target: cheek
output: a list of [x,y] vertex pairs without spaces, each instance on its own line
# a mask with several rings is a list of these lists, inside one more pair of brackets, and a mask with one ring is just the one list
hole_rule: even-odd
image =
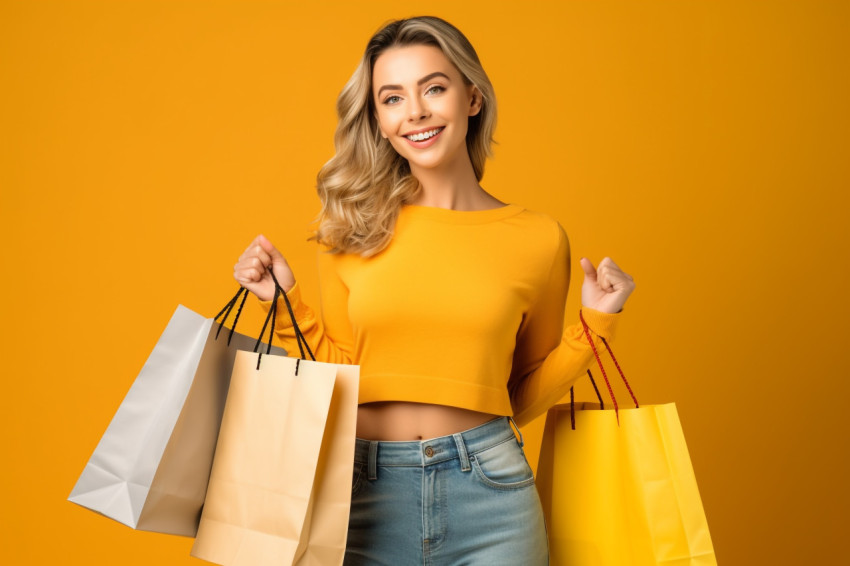
[[386,112],[379,112],[376,117],[378,125],[379,130],[384,138],[392,138],[393,136],[395,126],[392,121],[390,116],[388,116]]
[[403,157],[407,158],[404,152],[405,152],[406,146],[404,141],[398,137],[394,136],[390,136],[388,139],[391,145],[397,153]]

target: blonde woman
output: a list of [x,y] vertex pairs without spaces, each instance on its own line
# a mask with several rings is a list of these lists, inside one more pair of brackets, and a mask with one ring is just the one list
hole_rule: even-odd
[[[322,206],[318,230],[321,315],[301,301],[298,284],[284,257],[267,239],[259,235],[239,258],[233,276],[270,308],[274,290],[270,267],[292,303],[299,324],[318,361],[360,364],[361,380],[349,536],[345,564],[436,564],[539,565],[549,563],[546,532],[532,473],[511,423],[525,424],[558,401],[589,366],[593,354],[578,322],[564,329],[564,307],[570,275],[569,245],[564,229],[550,217],[499,200],[480,185],[496,122],[496,101],[491,84],[467,38],[449,23],[432,16],[393,21],[371,37],[361,62],[337,100],[339,122],[335,137],[336,155],[319,171],[317,184]],[[596,334],[610,339],[625,301],[634,288],[633,279],[605,257],[596,268],[584,258],[583,317]],[[289,351],[298,351],[294,334],[282,315],[275,330]]]

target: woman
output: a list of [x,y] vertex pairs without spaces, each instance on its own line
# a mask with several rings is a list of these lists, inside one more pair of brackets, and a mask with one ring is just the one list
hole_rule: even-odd
[[[565,232],[553,219],[498,200],[480,186],[497,114],[493,89],[471,44],[457,29],[439,18],[422,17],[391,22],[371,38],[361,63],[339,96],[335,155],[318,173],[318,190],[323,206],[317,231],[322,317],[301,301],[298,285],[282,254],[265,238],[258,235],[235,264],[234,277],[270,308],[274,290],[270,267],[292,303],[301,329],[319,361],[361,364],[361,379],[347,564],[446,564],[535,565],[548,563],[546,534],[533,476],[511,426],[511,417],[522,425],[554,405],[591,363],[592,352],[579,324],[563,329],[564,308],[569,278],[569,248]],[[635,286],[631,278],[606,257],[596,270],[588,259],[580,261],[586,276],[582,289],[583,317],[596,333],[609,339],[626,299]],[[298,350],[286,317],[278,317],[277,332],[289,352]]]

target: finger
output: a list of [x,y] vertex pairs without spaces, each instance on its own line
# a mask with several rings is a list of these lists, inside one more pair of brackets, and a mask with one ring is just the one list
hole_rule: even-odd
[[262,266],[263,268],[267,267],[271,265],[273,261],[271,255],[264,250],[262,246],[258,245],[253,250],[255,259],[259,260],[260,265],[255,265],[256,268]]
[[604,273],[609,278],[613,278],[619,280],[632,280],[631,276],[623,271],[614,261],[607,257],[601,261],[597,271],[600,275]]
[[282,255],[266,237],[261,234],[257,238],[258,243],[271,259],[270,263],[286,263],[284,256]]
[[261,245],[261,239],[264,237],[261,235],[256,236],[251,242],[245,249],[242,255],[247,255],[251,253],[254,248]]
[[582,257],[580,260],[580,264],[587,278],[593,281],[597,280],[597,270],[592,263],[588,258]]
[[618,265],[609,257],[605,256],[600,262],[597,271],[601,269],[610,269],[615,270],[622,271]]
[[261,280],[265,269],[261,270],[249,266],[247,267],[242,267],[234,269],[234,278],[241,283],[253,283]]
[[597,269],[597,280],[600,288],[607,292],[611,292],[621,287],[626,283],[631,281],[631,277],[627,274],[609,257],[605,257],[600,263]]
[[272,258],[260,245],[256,245],[249,248],[241,255],[236,264],[235,269],[252,267],[262,271],[272,264]]
[[[267,271],[267,265],[265,265],[260,257],[251,257],[249,256],[238,261],[234,266],[234,276],[248,279],[251,281],[260,281]],[[267,257],[266,261],[271,261]]]
[[635,286],[633,278],[614,264],[609,264],[598,269],[598,280],[600,287],[608,292],[627,290],[631,292]]
[[606,292],[611,292],[614,288],[614,279],[612,276],[611,271],[606,269],[605,270],[597,269],[597,283],[602,290]]
[[250,256],[240,259],[234,267],[234,269],[248,269],[252,268],[261,273],[265,271],[271,262],[270,258],[266,254],[264,262],[263,257]]
[[246,276],[243,274],[238,274],[234,273],[234,279],[243,286],[247,286],[257,282],[250,277]]

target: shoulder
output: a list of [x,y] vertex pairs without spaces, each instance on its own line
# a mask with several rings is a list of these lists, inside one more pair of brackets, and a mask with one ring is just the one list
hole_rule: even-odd
[[493,239],[498,241],[494,247],[505,258],[506,262],[511,263],[519,270],[540,281],[547,280],[553,270],[558,271],[566,270],[570,260],[569,245],[566,232],[559,222],[548,214],[522,207],[520,212],[502,221],[499,235]]
[[523,239],[530,245],[541,246],[556,254],[563,254],[569,246],[567,233],[561,224],[555,219],[547,214],[529,209],[523,208],[521,213],[516,216],[517,223],[524,233]]

